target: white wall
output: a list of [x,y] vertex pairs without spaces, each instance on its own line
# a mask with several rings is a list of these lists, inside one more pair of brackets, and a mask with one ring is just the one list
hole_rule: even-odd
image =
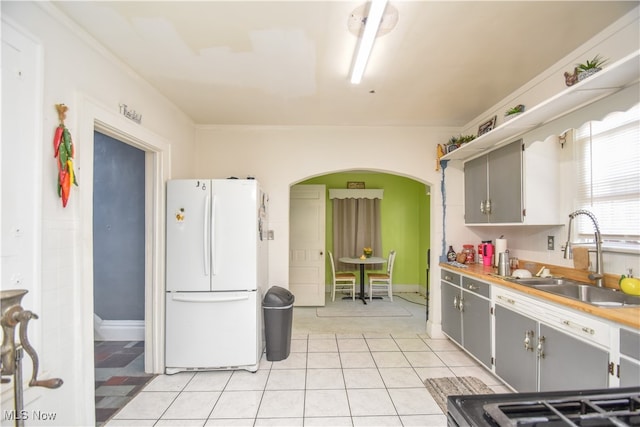
[[[393,173],[417,180],[439,189],[441,172],[435,172],[436,144],[445,141],[454,133],[454,129],[379,127],[275,127],[202,126],[197,129],[196,142],[197,158],[195,176],[211,178],[244,177],[251,175],[261,181],[270,198],[270,227],[275,233],[275,240],[270,241],[270,283],[288,287],[289,209],[289,189],[291,185],[307,178],[332,172],[359,169]],[[442,224],[440,191],[432,191],[432,210],[431,219],[433,264],[437,263],[437,254],[441,239]],[[439,301],[439,288],[432,295],[434,301]],[[431,321],[439,324],[439,317],[435,313]]]
[[[194,127],[190,120],[129,69],[117,63],[103,50],[92,45],[89,37],[78,30],[70,30],[65,19],[47,2],[2,2],[2,24],[13,26],[40,45],[42,52],[41,70],[27,70],[42,73],[41,107],[32,115],[43,119],[32,124],[40,129],[41,140],[35,142],[38,152],[34,160],[42,159],[33,169],[41,171],[42,193],[35,196],[41,200],[42,211],[38,213],[41,224],[41,271],[42,283],[36,283],[36,292],[41,295],[41,306],[26,307],[38,314],[42,338],[35,344],[44,378],[53,376],[62,378],[65,382],[60,389],[29,388],[24,395],[28,410],[38,410],[56,413],[55,425],[84,426],[94,424],[93,372],[92,291],[91,277],[85,274],[92,264],[84,248],[91,247],[91,235],[85,232],[91,229],[91,210],[82,208],[91,197],[92,151],[92,134],[94,114],[87,113],[89,108],[98,109],[103,119],[116,128],[126,128],[127,133],[140,136],[141,142],[148,140],[150,144],[164,147],[166,160],[170,157],[174,176],[184,176],[192,169],[194,156]],[[54,104],[65,103],[70,108],[65,123],[70,130],[76,146],[76,165],[79,187],[73,189],[68,206],[63,209],[56,192],[56,171],[51,141],[58,119]],[[135,124],[119,114],[119,103],[125,103],[143,115],[142,125]],[[12,384],[2,385],[3,409],[8,409]],[[3,64],[3,70],[17,64]],[[22,141],[2,141],[3,145]],[[3,419],[2,425],[13,423]],[[38,425],[30,420],[28,425]]]

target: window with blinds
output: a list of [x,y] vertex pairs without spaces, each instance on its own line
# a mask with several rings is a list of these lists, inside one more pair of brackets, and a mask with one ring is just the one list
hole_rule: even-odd
[[[601,121],[594,121],[586,123],[575,133],[577,169],[577,208],[589,210],[595,214],[604,240],[640,244],[640,103],[628,111],[613,113]],[[576,230],[581,237],[593,236],[593,225],[586,217],[576,218]]]

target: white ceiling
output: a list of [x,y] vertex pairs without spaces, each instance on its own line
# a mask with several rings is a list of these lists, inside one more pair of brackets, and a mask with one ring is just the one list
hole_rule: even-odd
[[198,124],[462,126],[555,63],[637,5],[637,1],[620,2],[614,1],[511,1],[505,2],[465,1],[389,1],[398,10],[398,24],[392,31],[378,38],[361,85],[351,85],[348,77],[358,38],[349,31],[350,16],[364,1],[178,1],[102,2],[84,1],[54,2],[56,6],[174,103]]

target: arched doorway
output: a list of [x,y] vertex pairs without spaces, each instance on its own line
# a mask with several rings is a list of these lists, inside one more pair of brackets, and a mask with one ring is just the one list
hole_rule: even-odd
[[[394,286],[400,292],[415,292],[428,296],[428,258],[431,236],[430,223],[431,209],[430,186],[411,178],[391,173],[365,170],[348,170],[319,175],[297,182],[296,185],[324,185],[327,190],[331,188],[347,188],[349,182],[363,183],[365,188],[381,188],[386,191],[382,205],[382,252],[385,254],[394,249],[398,255],[394,272]],[[326,250],[331,250],[333,242],[331,204],[327,193],[325,233]],[[326,262],[325,283],[331,276],[330,265]],[[291,229],[289,239],[293,238]],[[296,285],[290,282],[290,288]]]

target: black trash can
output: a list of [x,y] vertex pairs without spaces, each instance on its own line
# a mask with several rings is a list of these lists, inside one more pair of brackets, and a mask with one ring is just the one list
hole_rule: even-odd
[[293,310],[294,295],[286,289],[278,286],[272,286],[265,295],[263,302],[264,321],[265,327],[266,357],[268,361],[278,361],[286,359],[290,353]]

